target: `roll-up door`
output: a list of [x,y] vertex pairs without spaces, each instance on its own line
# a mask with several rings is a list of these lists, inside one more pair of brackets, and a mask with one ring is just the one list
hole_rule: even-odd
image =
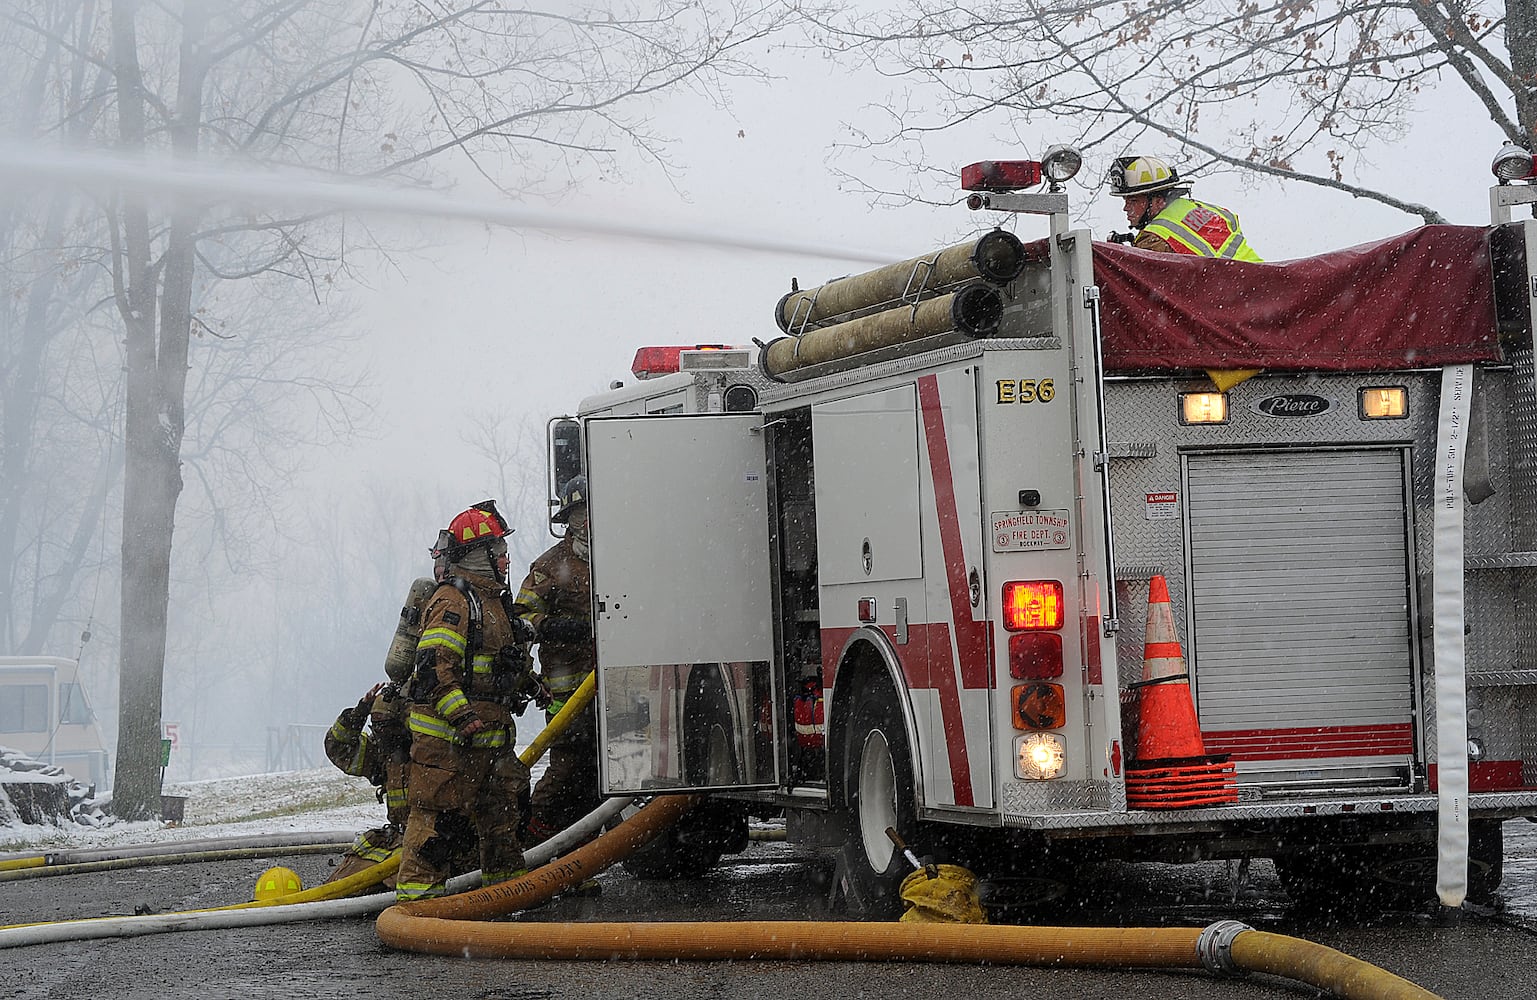
[[1190,660],[1207,752],[1228,754],[1237,762],[1241,783],[1309,788],[1405,784],[1413,756],[1414,678],[1405,453],[1399,448],[1188,455],[1185,460],[1191,629]]

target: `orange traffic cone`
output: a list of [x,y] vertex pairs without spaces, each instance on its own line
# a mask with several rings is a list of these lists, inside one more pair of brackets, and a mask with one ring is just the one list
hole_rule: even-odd
[[1156,574],[1150,583],[1142,681],[1132,686],[1138,689],[1138,729],[1136,759],[1126,769],[1127,804],[1135,808],[1160,809],[1226,804],[1237,801],[1236,768],[1223,756],[1207,756],[1189,686],[1189,675],[1174,626],[1171,604],[1165,577]]
[[1171,603],[1165,578],[1159,574],[1151,579],[1147,618],[1142,681],[1137,686],[1140,690],[1137,759],[1143,761],[1204,757],[1205,751],[1189,686],[1189,675],[1173,623]]

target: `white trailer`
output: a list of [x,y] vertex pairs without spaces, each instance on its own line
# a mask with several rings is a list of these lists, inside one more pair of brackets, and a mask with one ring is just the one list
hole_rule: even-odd
[[[952,251],[923,258],[898,297],[818,317],[815,291],[779,308],[791,336],[761,346],[759,369],[723,367],[585,400],[577,419],[590,499],[604,787],[612,794],[705,790],[723,804],[703,826],[739,823],[742,809],[785,815],[791,839],[838,849],[850,902],[879,912],[909,867],[885,833],[890,826],[917,849],[998,877],[1070,883],[1074,864],[1109,857],[1169,861],[1271,857],[1296,894],[1388,893],[1455,905],[1499,885],[1503,820],[1537,816],[1537,499],[1537,428],[1531,317],[1537,290],[1537,221],[1509,221],[1509,206],[1537,201],[1529,183],[1496,189],[1496,226],[1474,231],[1441,226],[1336,258],[1193,272],[1196,262],[1101,244],[1068,226],[1066,195],[1003,190],[980,183],[971,205],[1046,226],[1023,250],[1021,271],[990,288],[984,275],[923,287]],[[1146,606],[1154,577],[1167,582],[1207,764],[1223,775],[1216,801],[1159,800],[1163,772],[1137,758]],[[1188,308],[1206,282],[1237,275],[1284,305],[1271,341],[1222,309]],[[737,832],[696,828],[672,846],[694,871],[740,840]],[[871,324],[914,323],[928,305],[952,318],[872,348],[863,333]],[[757,394],[751,410],[699,404],[735,385]],[[1221,392],[1203,369],[1264,368]],[[645,402],[678,392],[694,403],[664,415]],[[861,347],[827,360],[814,337]],[[1181,344],[1192,325],[1222,344]],[[886,289],[890,276],[872,271],[865,288]],[[1289,332],[1313,346],[1287,354]]]

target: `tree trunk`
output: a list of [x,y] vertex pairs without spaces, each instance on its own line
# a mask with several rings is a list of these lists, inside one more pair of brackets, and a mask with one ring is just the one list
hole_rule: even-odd
[[[196,208],[181,203],[173,210],[165,254],[152,263],[147,208],[142,201],[126,199],[122,214],[123,239],[119,262],[119,308],[124,314],[127,342],[127,370],[119,734],[113,802],[117,816],[139,820],[158,813],[161,724],[171,556],[176,504],[181,490],[180,449],[184,431],[184,398],[192,313]],[[184,7],[177,101],[170,132],[178,159],[196,157],[204,73],[200,44],[208,8],[194,1]],[[121,145],[130,154],[142,153],[145,146],[144,99],[136,46],[135,1],[121,0],[113,6],[114,68],[118,78]]]
[[1537,0],[1507,0],[1506,43],[1511,56],[1511,67],[1518,83],[1514,94],[1518,122],[1521,127],[1526,147],[1530,150],[1537,150]]

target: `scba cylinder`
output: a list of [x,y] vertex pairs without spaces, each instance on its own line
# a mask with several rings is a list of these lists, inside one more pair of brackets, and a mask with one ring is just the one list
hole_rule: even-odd
[[425,603],[438,585],[431,578],[417,578],[410,586],[405,604],[401,609],[400,620],[392,637],[385,659],[385,671],[390,680],[399,685],[406,683],[413,674],[417,644],[420,638],[420,624]]

